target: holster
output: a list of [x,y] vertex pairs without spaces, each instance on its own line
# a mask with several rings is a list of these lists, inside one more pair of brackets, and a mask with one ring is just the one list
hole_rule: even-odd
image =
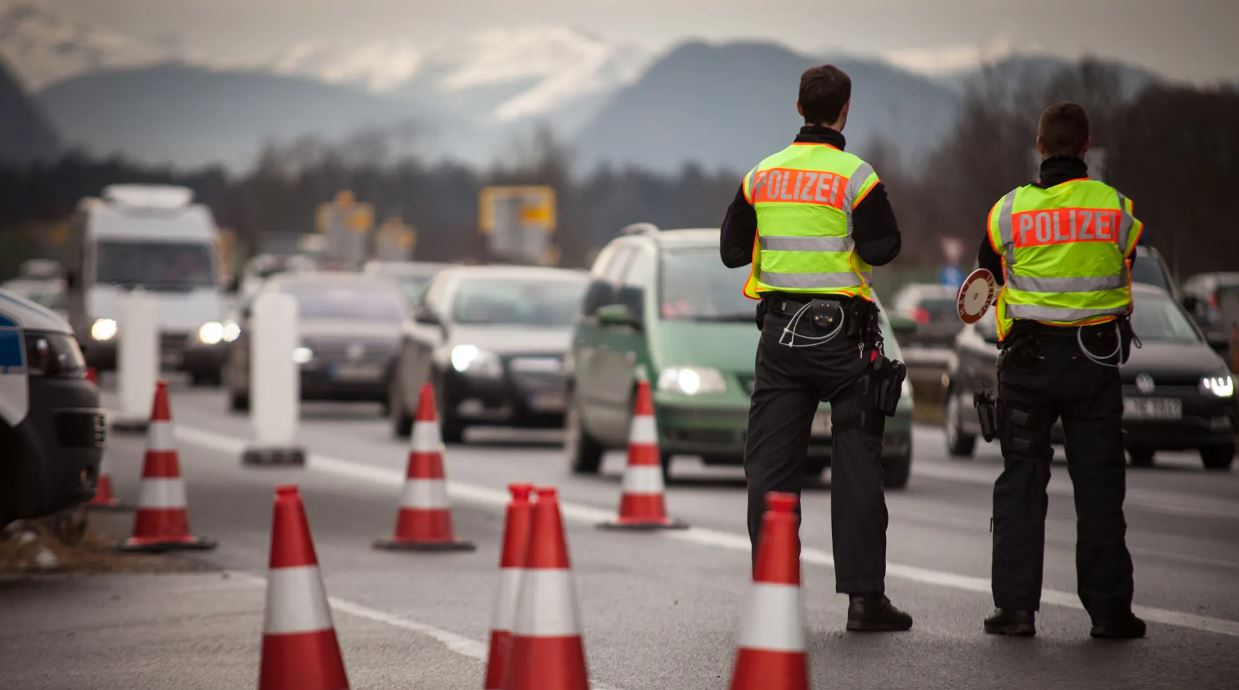
[[906,366],[901,361],[888,359],[879,352],[872,362],[869,375],[873,388],[874,402],[876,410],[889,417],[895,414],[902,392],[902,385],[907,375]]
[[1140,347],[1141,343],[1132,326],[1130,316],[1126,315],[1119,317],[1117,321],[1119,330],[1121,353],[1120,364],[1126,364],[1130,356],[1131,348],[1134,342],[1136,347]]
[[976,392],[973,402],[977,413],[980,427],[981,435],[986,442],[992,441],[997,436],[998,418],[998,400],[992,391],[987,389]]

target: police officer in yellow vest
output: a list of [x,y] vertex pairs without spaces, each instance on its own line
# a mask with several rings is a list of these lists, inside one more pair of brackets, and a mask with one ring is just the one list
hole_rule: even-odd
[[1090,178],[1082,157],[1091,142],[1088,118],[1081,105],[1058,102],[1041,113],[1035,145],[1043,158],[1039,182],[1016,188],[993,204],[979,260],[1004,282],[996,306],[999,341],[997,428],[1005,466],[994,487],[992,589],[997,610],[983,622],[987,634],[1033,635],[1041,588],[1052,426],[1060,418],[1065,436],[1068,471],[1074,485],[1077,520],[1076,560],[1079,596],[1092,621],[1092,637],[1142,638],[1146,625],[1131,612],[1133,590],[1132,561],[1125,544],[1125,464],[1121,426],[1122,406],[1119,364],[1125,360],[1132,337],[1127,316],[1131,312],[1130,263],[1143,226],[1132,214],[1132,202],[1112,186]]
[[829,400],[832,411],[832,527],[837,591],[850,595],[847,629],[859,631],[908,630],[913,619],[892,605],[884,594],[887,512],[883,494],[882,435],[885,416],[893,412],[903,378],[902,364],[884,358],[870,284],[871,266],[887,263],[900,252],[900,234],[883,185],[869,163],[844,150],[851,91],[850,78],[835,66],[809,68],[801,77],[797,107],[806,123],[792,144],[763,160],[746,175],[722,225],[720,250],[724,264],[733,268],[753,263],[744,294],[760,301],[757,310],[760,332],[744,462],[748,488],[748,526],[755,554],[767,492],[801,492],[812,422],[820,401]]

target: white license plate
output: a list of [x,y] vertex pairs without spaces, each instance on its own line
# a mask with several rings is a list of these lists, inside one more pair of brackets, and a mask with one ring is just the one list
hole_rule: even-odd
[[534,411],[541,412],[563,412],[566,408],[566,395],[562,392],[542,392],[533,394],[529,397],[529,405]]
[[830,437],[832,428],[831,417],[829,413],[818,411],[814,415],[811,427],[811,436],[816,437]]
[[1182,407],[1181,400],[1172,398],[1124,398],[1124,418],[1133,419],[1147,419],[1176,420],[1182,418]]
[[382,373],[382,367],[372,364],[341,364],[334,370],[333,377],[336,381],[349,382],[373,381],[379,379]]

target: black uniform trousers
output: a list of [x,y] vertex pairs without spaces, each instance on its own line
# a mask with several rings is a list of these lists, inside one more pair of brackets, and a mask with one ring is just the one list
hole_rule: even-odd
[[[1083,355],[1076,340],[1076,329],[1057,329],[1064,335],[1039,335],[1003,352],[998,366],[999,426],[1004,468],[994,487],[992,590],[998,608],[1033,611],[1039,607],[1042,582],[1047,492],[1052,455],[1051,432],[1055,420],[1061,417],[1065,439],[1068,470],[1073,484],[1077,523],[1076,565],[1080,600],[1093,619],[1121,616],[1130,611],[1133,592],[1132,561],[1125,544],[1125,464],[1121,428],[1122,404],[1119,370],[1092,362]],[[1113,324],[1086,329],[1098,355],[1114,349]]]
[[[858,381],[868,368],[861,356],[859,336],[839,335],[826,344],[792,348],[780,344],[780,338],[791,317],[773,309],[765,316],[756,358],[756,377],[750,406],[744,464],[748,488],[748,529],[756,555],[767,491],[801,493],[812,420],[821,400],[829,400],[832,414],[831,515],[837,591],[844,593],[884,592],[887,514],[883,490],[881,461],[883,416],[873,408],[872,397],[858,394]],[[812,337],[826,334],[810,318],[802,318],[796,331]],[[861,430],[861,407],[869,407],[865,415],[871,426],[869,431]]]

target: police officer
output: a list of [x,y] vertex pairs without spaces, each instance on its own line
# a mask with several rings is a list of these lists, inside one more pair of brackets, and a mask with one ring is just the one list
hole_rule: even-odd
[[754,264],[743,293],[760,301],[757,310],[760,332],[744,462],[748,488],[748,527],[755,555],[766,493],[773,491],[800,493],[812,420],[821,400],[829,400],[832,411],[832,525],[837,591],[850,595],[847,629],[855,631],[908,630],[913,619],[892,605],[884,594],[887,512],[883,491],[881,458],[884,417],[878,404],[893,408],[902,378],[884,375],[902,366],[882,357],[870,282],[871,266],[889,263],[900,251],[900,234],[882,182],[869,164],[844,149],[851,90],[850,77],[832,65],[810,68],[801,75],[797,108],[806,123],[792,144],[763,160],[747,174],[723,222],[720,247],[723,264],[732,267]]
[[1145,634],[1145,623],[1131,613],[1133,590],[1132,562],[1125,544],[1125,466],[1121,427],[1122,403],[1119,369],[1130,343],[1130,263],[1143,226],[1132,214],[1132,202],[1112,186],[1089,178],[1083,155],[1091,143],[1088,117],[1080,105],[1065,102],[1052,105],[1040,115],[1036,144],[1042,159],[1039,182],[1015,188],[992,207],[978,263],[1006,279],[995,306],[1001,352],[998,365],[998,430],[1005,466],[994,487],[992,589],[997,610],[983,622],[989,634],[1033,635],[1041,590],[1047,493],[1052,453],[1050,432],[1056,419],[1062,419],[1068,468],[1074,487],[1077,518],[1076,559],[1079,597],[1092,620],[1092,637],[1137,638]]

